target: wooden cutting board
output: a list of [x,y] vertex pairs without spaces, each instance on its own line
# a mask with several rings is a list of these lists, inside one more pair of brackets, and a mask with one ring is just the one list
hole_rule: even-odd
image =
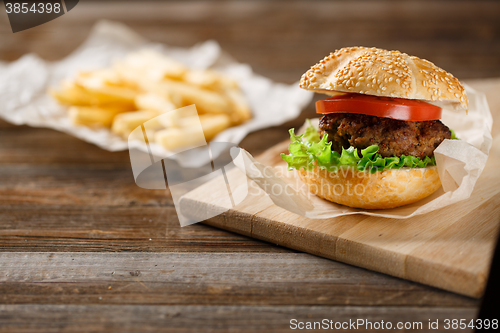
[[[480,297],[484,291],[499,224],[500,210],[500,140],[494,140],[493,147],[487,164],[477,183],[471,198],[428,214],[405,219],[392,219],[361,215],[352,215],[327,219],[308,219],[285,210],[275,205],[263,191],[253,186],[244,201],[223,213],[206,221],[210,225],[294,249],[440,288],[473,297]],[[182,201],[182,211],[194,219],[207,212],[221,212],[231,207],[225,198],[228,192],[226,186],[219,186],[220,180],[216,179],[186,194]],[[281,152],[286,152],[288,142],[283,142],[271,148],[257,158],[263,164],[273,166],[284,163],[279,156]],[[245,181],[246,176],[239,169],[234,169],[227,173],[228,179],[242,178],[238,181]]]

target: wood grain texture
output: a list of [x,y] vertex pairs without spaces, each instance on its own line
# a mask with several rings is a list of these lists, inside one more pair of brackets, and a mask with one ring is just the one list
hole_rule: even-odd
[[500,25],[497,14],[500,10],[500,4],[496,1],[417,1],[300,1],[197,1],[83,1],[68,14],[34,29],[12,34],[5,15],[0,15],[0,32],[2,39],[0,46],[0,60],[13,60],[29,52],[34,52],[49,60],[56,60],[68,54],[83,42],[95,22],[101,19],[121,21],[151,40],[171,45],[190,46],[208,39],[215,39],[221,44],[222,48],[241,62],[250,63],[255,71],[275,80],[291,83],[296,82],[309,67],[331,52],[342,47],[359,45],[395,49],[430,60],[461,79],[500,76]]
[[[252,332],[277,333],[291,331],[290,324],[291,318],[303,322],[321,321],[326,319],[338,322],[361,319],[372,322],[391,321],[394,327],[400,322],[421,323],[427,326],[429,321],[439,320],[440,328],[431,332],[450,332],[443,325],[445,319],[465,319],[468,323],[476,314],[471,309],[437,308],[431,312],[419,307],[404,308],[398,307],[378,307],[368,308],[364,307],[310,306],[217,306],[203,305],[181,306],[117,305],[101,305],[95,304],[86,306],[76,305],[0,305],[0,309],[2,325],[0,331],[9,333],[58,331],[73,332],[173,332],[177,333],[188,332],[239,332],[248,333]],[[380,331],[361,326],[356,332],[375,332]],[[414,325],[415,329],[409,329],[404,332],[425,332]],[[459,332],[473,332],[470,328]]]
[[157,207],[145,205],[123,206],[109,206],[93,207],[90,203],[89,206],[44,206],[40,205],[2,206],[0,213],[1,224],[0,229],[0,251],[61,251],[106,252],[129,251],[162,252],[290,252],[290,250],[257,241],[253,239],[226,232],[202,225],[197,225],[187,228],[180,228],[174,207]]
[[270,253],[1,253],[2,271],[0,277],[0,303],[13,304],[149,304],[182,305],[198,304],[211,305],[325,305],[374,306],[382,304],[388,306],[406,306],[475,308],[477,301],[380,274],[302,253],[275,254]]
[[[65,332],[153,332],[289,332],[289,319],[309,320],[334,319],[419,320],[474,317],[480,301],[430,287],[305,254],[202,224],[180,228],[168,191],[143,190],[134,185],[127,152],[108,152],[55,130],[16,126],[0,121],[0,304],[0,332],[60,331]],[[428,59],[462,79],[500,76],[500,22],[497,16],[500,6],[497,1],[336,1],[82,1],[68,14],[38,27],[12,34],[6,16],[0,9],[0,61],[12,61],[30,52],[48,60],[58,60],[68,55],[82,43],[98,20],[105,19],[123,22],[150,41],[188,47],[208,39],[216,39],[224,50],[241,62],[250,64],[255,72],[280,82],[293,83],[313,64],[334,49],[352,45],[375,46],[399,50]],[[298,126],[315,114],[312,102],[297,119],[248,135],[240,145],[255,155],[288,138],[288,128]],[[248,228],[247,233],[257,232],[245,221],[252,208],[250,204],[242,213],[220,221],[226,230]],[[499,80],[475,81],[477,88],[488,92],[488,99],[498,100]],[[322,238],[317,249],[339,245],[335,240]],[[345,221],[337,226],[341,233],[353,226]],[[492,131],[500,132],[498,121]],[[420,261],[411,266],[418,270]],[[454,254],[444,251],[451,260]],[[354,244],[343,244],[339,250]]]

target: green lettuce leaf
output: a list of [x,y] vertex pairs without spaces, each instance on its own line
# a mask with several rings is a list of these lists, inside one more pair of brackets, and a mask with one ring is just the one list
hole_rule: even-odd
[[[422,168],[431,165],[436,165],[434,156],[421,159],[417,157],[403,155],[399,157],[382,157],[378,152],[379,148],[376,144],[361,150],[361,156],[358,155],[358,151],[352,146],[347,149],[343,149],[341,154],[331,149],[332,143],[327,141],[327,133],[321,139],[319,131],[310,123],[303,135],[295,135],[293,128],[289,130],[291,142],[289,145],[289,150],[290,154],[281,154],[281,158],[287,162],[289,170],[295,169],[299,170],[303,168],[309,172],[317,166],[328,171],[336,171],[342,167],[354,167],[358,170],[372,173],[389,169],[398,169],[403,167],[418,168]],[[452,132],[452,139],[456,139],[453,130]]]

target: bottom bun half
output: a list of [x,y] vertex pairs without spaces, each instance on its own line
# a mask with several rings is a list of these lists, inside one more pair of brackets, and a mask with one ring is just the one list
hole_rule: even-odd
[[335,172],[331,172],[317,167],[310,171],[302,169],[298,171],[299,177],[308,187],[310,191],[320,197],[333,202],[354,208],[373,209],[388,209],[414,203],[434,193],[441,185],[436,165],[424,168],[407,168],[378,171],[373,174],[357,170],[353,168],[342,168]]

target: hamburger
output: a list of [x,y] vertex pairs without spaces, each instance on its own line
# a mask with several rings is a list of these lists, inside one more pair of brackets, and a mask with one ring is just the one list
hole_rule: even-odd
[[322,115],[317,129],[310,124],[303,135],[295,135],[294,128],[290,130],[291,142],[289,146],[290,155],[280,155],[288,164],[289,170],[296,169],[300,178],[315,195],[330,201],[355,208],[372,209],[388,209],[416,202],[434,193],[441,185],[433,152],[443,140],[456,138],[452,130],[440,121],[442,108],[446,107],[459,111],[468,111],[468,102],[464,87],[454,76],[426,60],[397,51],[391,51],[375,48],[351,47],[341,49],[329,55],[308,70],[301,78],[300,87],[307,90],[327,94],[329,98],[316,102],[316,111]]

